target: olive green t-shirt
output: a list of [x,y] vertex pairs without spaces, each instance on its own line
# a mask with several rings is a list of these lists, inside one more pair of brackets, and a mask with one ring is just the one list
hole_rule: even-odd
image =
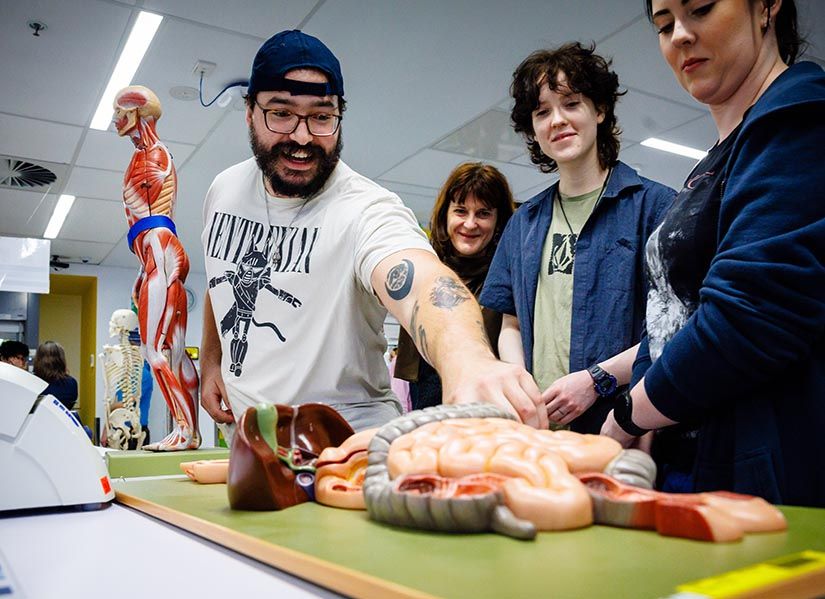
[[[551,223],[543,247],[535,304],[533,374],[539,389],[543,391],[557,379],[569,373],[574,263],[577,238],[599,198],[601,188],[579,196],[555,195]],[[559,207],[562,202],[563,210]]]

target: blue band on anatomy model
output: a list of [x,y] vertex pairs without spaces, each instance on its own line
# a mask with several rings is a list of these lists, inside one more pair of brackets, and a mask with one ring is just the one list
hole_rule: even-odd
[[127,235],[127,243],[130,251],[134,252],[131,246],[140,233],[146,230],[154,228],[163,227],[168,229],[175,235],[177,235],[174,222],[168,217],[163,215],[155,215],[142,218],[135,222],[130,228]]

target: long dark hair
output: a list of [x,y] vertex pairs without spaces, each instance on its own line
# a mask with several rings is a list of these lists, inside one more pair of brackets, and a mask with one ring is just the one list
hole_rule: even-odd
[[504,227],[514,212],[513,198],[508,182],[502,173],[494,167],[480,162],[462,163],[452,171],[439,192],[430,218],[431,242],[439,258],[443,261],[455,257],[456,253],[449,236],[447,228],[447,213],[452,202],[463,205],[468,196],[472,195],[489,209],[496,209],[497,220],[492,240],[483,253],[491,259]]
[[[774,24],[775,32],[780,56],[784,63],[790,66],[794,64],[807,45],[804,39],[799,33],[797,11],[794,0],[783,0],[778,14],[773,14],[771,20]],[[645,10],[648,18],[652,23],[652,0],[644,0]],[[770,9],[776,0],[751,0],[751,5],[761,2]]]
[[618,77],[610,68],[612,62],[595,53],[595,43],[587,47],[578,42],[572,42],[551,50],[538,50],[529,55],[514,71],[510,92],[515,102],[511,114],[514,130],[525,137],[531,160],[543,173],[555,172],[558,166],[554,160],[544,154],[534,136],[532,113],[537,108],[542,85],[546,82],[552,91],[559,91],[558,78],[560,72],[565,73],[567,87],[575,93],[580,93],[591,100],[598,111],[604,114],[604,119],[597,127],[597,150],[600,165],[604,170],[614,165],[618,159],[621,131],[614,111],[618,98],[626,92],[620,91]]
[[69,377],[66,361],[64,349],[59,343],[52,341],[47,341],[39,345],[34,358],[33,369],[34,374],[49,383]]

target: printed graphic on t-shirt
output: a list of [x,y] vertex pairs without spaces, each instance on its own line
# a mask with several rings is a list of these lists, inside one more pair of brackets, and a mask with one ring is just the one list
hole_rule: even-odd
[[216,212],[209,227],[206,248],[206,256],[236,264],[251,251],[258,251],[270,259],[273,272],[292,272],[309,274],[311,266],[311,255],[319,236],[320,227],[282,226],[270,226],[268,232],[265,224],[229,214]]
[[667,273],[667,264],[662,260],[663,246],[673,242],[684,234],[678,230],[671,231],[663,243],[660,239],[662,229],[660,225],[650,237],[646,249],[646,259],[650,286],[647,299],[646,322],[650,356],[655,361],[661,354],[664,346],[686,323],[690,315],[695,309],[695,305],[686,305],[671,286]]
[[575,250],[577,238],[576,234],[566,234],[552,233],[551,257],[547,267],[547,274],[552,275],[555,273],[559,273],[571,275],[573,272],[573,268],[575,256]]
[[231,332],[230,353],[230,372],[237,377],[241,376],[248,347],[248,335],[251,326],[268,329],[280,341],[286,343],[287,339],[276,323],[256,318],[256,308],[260,292],[265,291],[279,301],[299,309],[303,303],[290,292],[271,285],[272,273],[287,272],[305,274],[310,274],[312,252],[319,234],[319,228],[273,226],[265,236],[263,224],[234,216],[216,212],[210,227],[206,253],[208,257],[220,259],[235,264],[235,268],[209,280],[209,289],[222,284],[231,284],[234,302],[220,321],[220,333],[223,338]]
[[664,220],[646,242],[646,265],[650,285],[647,298],[646,321],[650,355],[654,361],[660,357],[666,344],[682,329],[699,306],[702,285],[716,251],[720,203],[724,187],[724,165],[727,160],[734,135],[714,147],[704,159],[694,167]]

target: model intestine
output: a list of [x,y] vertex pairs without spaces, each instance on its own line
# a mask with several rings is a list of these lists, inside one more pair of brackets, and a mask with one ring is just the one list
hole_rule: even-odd
[[780,511],[760,498],[721,492],[680,495],[652,491],[655,467],[649,456],[637,450],[623,450],[619,444],[606,437],[563,431],[540,431],[513,421],[510,415],[490,405],[432,407],[397,418],[377,431],[360,433],[339,447],[324,450],[317,461],[316,500],[332,507],[367,509],[372,520],[400,526],[449,532],[479,532],[491,530],[521,539],[532,539],[538,531],[567,530],[597,524],[657,530],[660,534],[715,542],[740,540],[745,533],[785,530],[786,522]]
[[127,449],[133,440],[137,449],[141,448],[145,437],[140,424],[140,381],[143,359],[140,353],[140,349],[129,342],[129,332],[138,326],[138,316],[131,310],[122,309],[113,312],[109,325],[109,337],[117,337],[118,341],[117,345],[103,345],[103,352],[99,355],[104,369],[105,397],[104,424],[101,442],[105,446],[118,449]]
[[538,531],[570,530],[596,524],[655,530],[664,535],[719,542],[740,540],[745,533],[785,530],[786,524],[781,511],[760,498],[721,492],[681,495],[652,491],[656,468],[650,456],[636,449],[624,450],[614,439],[565,431],[538,430],[514,421],[511,415],[491,405],[439,406],[405,414],[382,427],[349,435],[347,424],[328,407],[311,404],[299,407],[263,406],[248,409],[241,418],[229,461],[228,494],[231,508],[260,510],[283,509],[312,499],[332,507],[367,510],[372,520],[397,526],[449,532],[474,532],[493,531],[521,539],[533,539]]
[[187,301],[184,284],[189,268],[188,258],[176,234],[173,218],[177,184],[176,173],[169,150],[158,138],[156,124],[162,113],[158,97],[150,90],[141,86],[130,86],[117,93],[114,103],[114,122],[119,135],[129,137],[136,149],[124,177],[123,198],[129,230],[127,239],[131,250],[139,260],[141,269],[133,291],[133,300],[138,309],[139,328],[143,355],[149,364],[174,419],[173,431],[163,439],[144,448],[157,451],[171,451],[197,448],[201,444],[197,423],[197,400],[198,376],[192,361],[185,352],[185,338],[187,322]]

